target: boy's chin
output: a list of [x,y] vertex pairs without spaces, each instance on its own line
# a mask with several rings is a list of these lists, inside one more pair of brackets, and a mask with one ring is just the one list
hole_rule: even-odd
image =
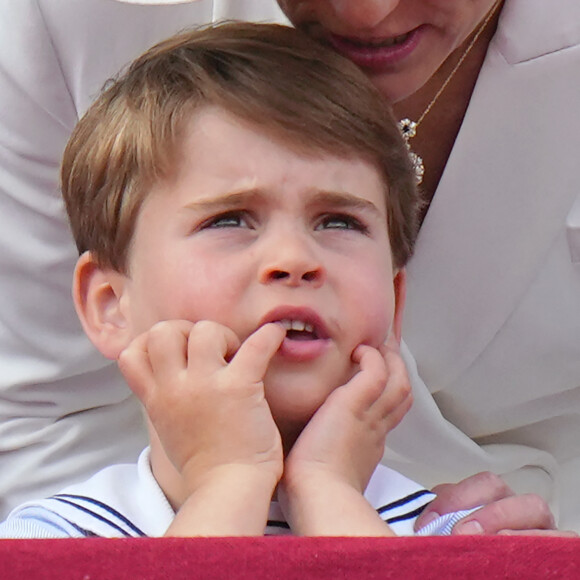
[[348,382],[354,373],[349,368],[349,373],[341,373],[340,377],[327,377],[321,381],[312,379],[317,376],[310,373],[305,376],[296,375],[291,377],[267,377],[265,384],[265,395],[273,416],[278,426],[291,425],[295,427],[304,427],[316,412],[325,402],[331,393],[341,386]]

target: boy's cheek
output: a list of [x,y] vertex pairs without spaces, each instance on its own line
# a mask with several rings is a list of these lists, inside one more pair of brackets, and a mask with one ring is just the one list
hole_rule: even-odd
[[361,318],[361,329],[364,338],[360,342],[377,348],[385,343],[389,337],[393,324],[395,305],[395,301],[393,292],[385,291],[385,284],[379,284],[373,292],[368,293],[367,297],[361,297],[359,300],[359,308],[364,308],[363,313],[358,313]]

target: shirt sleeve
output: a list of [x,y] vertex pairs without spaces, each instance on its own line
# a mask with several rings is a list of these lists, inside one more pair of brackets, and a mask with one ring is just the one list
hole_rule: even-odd
[[69,522],[57,514],[40,507],[30,507],[20,511],[0,524],[0,539],[45,539],[68,538],[82,538],[92,534],[88,533],[77,526]]
[[482,507],[481,505],[475,508],[467,510],[462,510],[442,515],[417,531],[415,535],[418,536],[447,536],[451,534],[455,525],[461,520]]

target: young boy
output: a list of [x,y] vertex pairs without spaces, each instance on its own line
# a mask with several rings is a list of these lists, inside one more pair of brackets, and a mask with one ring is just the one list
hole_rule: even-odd
[[[0,528],[3,537],[258,535],[289,532],[302,535],[387,535],[412,533],[414,519],[434,495],[380,464],[386,434],[400,421],[412,403],[399,357],[382,345],[399,343],[405,288],[404,266],[413,251],[418,200],[405,146],[378,93],[354,66],[288,28],[270,25],[230,24],[182,34],[152,48],[102,94],[78,125],[65,152],[62,173],[63,193],[80,256],[74,276],[74,303],[87,334],[105,356],[118,360],[126,379],[147,410],[151,443],[136,465],[113,466],[51,498],[18,507]],[[455,514],[435,524],[430,529],[443,533],[464,514]]]

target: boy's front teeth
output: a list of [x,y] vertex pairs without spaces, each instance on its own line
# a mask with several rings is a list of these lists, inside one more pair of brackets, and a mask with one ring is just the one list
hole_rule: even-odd
[[314,332],[314,328],[312,325],[300,320],[281,320],[282,324],[287,331],[290,330],[312,333]]

